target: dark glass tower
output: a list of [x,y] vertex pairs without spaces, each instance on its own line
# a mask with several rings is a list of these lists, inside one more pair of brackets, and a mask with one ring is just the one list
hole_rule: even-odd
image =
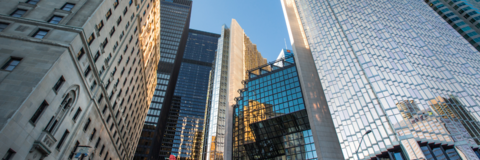
[[189,23],[191,12],[192,1],[188,0],[161,0],[160,9],[161,14],[160,53],[161,58],[158,64],[157,77],[157,84],[145,122],[135,155],[135,160],[154,159],[158,159],[160,147],[165,127],[165,123],[171,107],[161,107],[164,106],[170,106],[172,103],[173,92],[174,92],[179,70],[188,36]]
[[206,104],[210,71],[215,57],[215,52],[217,48],[218,39],[221,35],[190,29],[188,35],[187,45],[186,45],[174,93],[172,98],[172,102],[166,123],[166,128],[161,145],[160,153],[160,157],[168,157],[173,154],[177,159],[200,159],[202,147],[205,112],[205,108]]

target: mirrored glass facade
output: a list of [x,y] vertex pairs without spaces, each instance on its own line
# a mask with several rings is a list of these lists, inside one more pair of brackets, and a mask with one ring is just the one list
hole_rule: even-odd
[[218,39],[221,35],[190,29],[188,34],[188,38],[179,73],[170,110],[167,121],[167,127],[164,136],[159,156],[166,157],[173,155],[178,159],[188,159],[195,160],[199,159],[202,151],[205,111],[208,90],[209,78],[210,73],[215,56],[215,52],[217,48]]
[[[475,149],[480,145],[479,117],[480,109],[480,53],[440,16],[423,1],[413,0],[379,1],[320,0],[282,0],[285,16],[289,16],[287,25],[292,32],[295,27],[303,29],[301,34],[290,34],[295,52],[300,46],[309,50],[313,57],[342,150],[344,159],[426,159],[434,156],[438,159],[457,159],[478,159]],[[363,142],[359,143],[363,135],[368,130],[373,131],[364,137]],[[360,146],[358,155],[355,151]],[[299,26],[292,26],[298,22]],[[298,39],[305,39],[304,43]]]
[[249,78],[244,83],[246,87],[240,90],[241,96],[236,98],[237,104],[234,109],[233,150],[233,159],[276,159],[280,160],[287,159],[317,159],[317,154],[316,152],[306,108],[305,108],[297,71],[292,53],[267,65],[254,69],[248,71]]

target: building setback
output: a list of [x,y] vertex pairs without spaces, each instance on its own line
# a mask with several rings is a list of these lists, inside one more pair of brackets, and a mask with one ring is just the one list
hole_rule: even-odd
[[55,160],[71,159],[79,146],[91,146],[89,159],[132,159],[155,87],[157,65],[160,58],[159,49],[160,3],[156,1],[142,0],[109,1],[65,0],[29,0],[25,1],[12,0],[3,2],[0,8],[0,60],[1,66],[0,81],[0,158],[11,160],[38,159]]
[[135,154],[135,160],[151,159],[153,160],[159,158],[161,147],[162,145],[166,127],[167,115],[169,115],[178,75],[184,52],[186,43],[187,41],[192,2],[191,0],[160,0],[161,6],[160,11],[161,15],[160,34],[161,39],[160,50],[161,57],[158,64],[157,77],[157,81],[155,90],[149,110],[148,114],[145,120],[145,125],[143,126],[142,135],[139,141],[138,148]]
[[234,98],[239,96],[238,89],[243,88],[242,81],[247,78],[246,71],[261,65],[266,64],[266,61],[258,51],[255,44],[253,44],[235,19],[232,19],[230,28],[224,25],[222,29],[221,36],[218,42],[218,46],[213,69],[211,75],[208,93],[208,99],[205,117],[205,127],[202,159],[232,159],[232,127],[233,121],[232,117],[227,115],[233,115],[233,106],[236,104]]
[[[335,153],[348,159],[479,159],[480,129],[479,131],[480,105],[480,53],[423,1],[414,0],[372,1],[327,0],[323,1],[305,0],[281,0],[297,64],[301,65],[298,57],[310,56],[315,65],[310,74],[319,77],[322,86],[320,95],[302,94],[316,96],[326,102],[316,105],[330,114],[334,124],[334,134],[337,134],[341,153]],[[318,159],[329,159],[317,151],[329,148],[323,146],[316,147]],[[301,74],[302,69],[299,69],[300,81],[311,76]],[[314,137],[316,132],[312,129]]]

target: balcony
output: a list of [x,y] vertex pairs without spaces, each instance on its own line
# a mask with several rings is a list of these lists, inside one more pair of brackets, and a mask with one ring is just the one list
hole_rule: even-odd
[[52,145],[56,143],[57,140],[55,139],[53,135],[46,131],[42,131],[41,135],[39,137],[34,143],[32,148],[30,152],[33,152],[33,150],[37,150],[41,152],[45,157],[49,155],[51,152],[52,151],[48,148],[52,147]]

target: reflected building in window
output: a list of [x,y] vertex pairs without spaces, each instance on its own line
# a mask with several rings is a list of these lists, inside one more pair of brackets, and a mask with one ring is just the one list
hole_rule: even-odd
[[[296,60],[302,57],[310,57],[312,61],[306,60],[298,64],[300,82],[314,75],[320,79],[322,93],[317,94],[320,99],[325,99],[325,103],[319,106],[326,106],[334,124],[334,131],[341,146],[342,159],[477,159],[480,136],[479,124],[480,114],[480,58],[480,53],[468,42],[463,38],[464,34],[456,31],[423,1],[409,0],[385,1],[369,1],[327,0],[323,1],[303,0],[281,0]],[[313,63],[309,73],[304,75],[302,65]],[[445,1],[456,5],[460,4],[461,0]],[[363,136],[370,129],[370,134]],[[323,149],[317,147],[317,152]]]
[[231,159],[232,147],[232,133],[232,127],[233,121],[232,116],[227,115],[233,115],[233,107],[235,103],[234,98],[239,96],[238,89],[243,88],[242,81],[248,78],[246,71],[250,69],[255,68],[266,63],[266,61],[258,51],[255,44],[253,44],[235,19],[233,19],[229,28],[225,25],[223,26],[220,39],[218,41],[218,47],[212,71],[210,74],[210,81],[207,102],[204,137],[202,159],[215,160]]
[[286,159],[317,159],[318,157],[316,150],[314,137],[311,129],[311,121],[306,109],[302,91],[302,85],[306,85],[300,83],[296,64],[291,50],[284,49],[276,61],[258,67],[247,71],[248,78],[243,81],[244,88],[237,90],[240,92],[240,96],[236,98],[236,104],[234,108],[233,145],[233,159],[248,159],[252,160],[269,159],[281,160]]

